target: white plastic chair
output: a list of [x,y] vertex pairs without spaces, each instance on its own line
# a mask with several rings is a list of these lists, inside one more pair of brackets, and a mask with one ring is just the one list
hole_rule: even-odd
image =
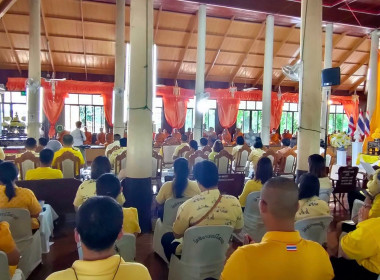
[[176,218],[177,213],[179,206],[185,202],[189,198],[183,197],[185,198],[169,199],[165,202],[164,207],[163,221],[158,218],[156,222],[153,239],[153,249],[165,262],[169,263],[165,255],[161,242],[162,236],[166,233],[172,231],[173,224]]
[[12,278],[10,277],[9,272],[8,262],[7,255],[2,251],[0,251],[0,280],[24,280],[25,278],[21,270],[17,268]]
[[202,280],[207,278],[211,278],[219,279],[224,266],[227,251],[229,247],[229,240],[232,234],[233,228],[228,226],[195,226],[186,230],[183,239],[183,247],[181,259],[174,255],[172,255],[169,266],[169,280]]
[[132,262],[135,260],[136,252],[136,239],[135,235],[131,234],[125,233],[121,239],[117,241],[116,240],[115,246],[118,250],[118,252],[123,259],[127,262]]
[[167,167],[171,166],[172,165],[174,161],[172,157],[173,157],[174,152],[177,146],[180,146],[178,145],[164,145],[162,146],[163,156],[163,164]]
[[305,239],[314,241],[322,245],[323,244],[327,242],[327,231],[331,222],[334,218],[331,216],[319,216],[321,217],[316,217],[308,218],[301,220],[297,221],[295,224],[295,229],[300,232],[301,237]]
[[328,189],[320,189],[319,196],[319,198],[329,204],[330,200],[330,197],[332,192],[332,188]]
[[31,228],[31,220],[30,213],[27,209],[12,208],[7,209],[0,209],[0,221],[6,221],[9,223],[12,236],[15,241],[16,245],[20,252],[21,258],[18,267],[21,269],[27,279],[31,273],[42,261],[41,238],[39,229],[33,235]]
[[351,216],[351,220],[353,220],[356,216],[357,218],[360,208],[364,205],[364,201],[358,200],[359,199],[355,199],[353,205]]
[[243,232],[249,234],[255,242],[260,242],[266,231],[263,221],[261,217],[259,207],[259,203],[261,192],[253,192],[248,195],[246,200],[246,204],[243,215],[244,219],[244,223]]

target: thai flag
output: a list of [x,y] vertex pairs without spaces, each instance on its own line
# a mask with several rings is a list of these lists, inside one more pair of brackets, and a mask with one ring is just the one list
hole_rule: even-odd
[[365,134],[365,124],[364,120],[363,113],[364,112],[360,111],[359,118],[357,126],[358,131],[359,129],[360,135],[362,138]]
[[287,251],[297,251],[297,246],[295,245],[287,245],[286,248]]
[[365,120],[365,135],[368,137],[370,134],[370,124],[369,113],[367,109]]
[[356,129],[354,123],[353,116],[351,115],[349,119],[349,126],[348,124],[349,130],[349,135],[353,137]]

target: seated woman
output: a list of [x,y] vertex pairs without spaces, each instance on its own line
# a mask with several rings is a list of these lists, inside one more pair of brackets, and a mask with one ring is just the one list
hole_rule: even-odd
[[188,161],[190,156],[190,155],[194,153],[194,152],[198,150],[198,142],[195,140],[190,140],[189,144],[190,148],[190,151],[186,152],[184,155],[184,156]]
[[320,189],[331,189],[332,185],[330,180],[326,173],[326,167],[324,158],[321,155],[315,154],[309,156],[308,160],[309,166],[309,173],[315,176],[319,179],[320,187]]
[[319,194],[320,186],[318,178],[310,173],[307,173],[302,175],[300,179],[299,190],[299,208],[295,218],[296,221],[308,218],[322,216],[330,215],[330,209],[327,203],[319,198]]
[[[174,161],[173,167],[174,169],[174,177],[173,181],[169,181],[163,184],[158,193],[156,197],[156,202],[162,206],[167,199],[173,198],[192,197],[198,194],[200,194],[200,190],[197,183],[188,179],[189,174],[189,170],[188,161],[184,158],[179,158]],[[163,216],[163,212],[162,208],[159,212],[161,220]]]
[[[73,204],[76,210],[77,211],[80,206],[90,197],[96,196],[96,180],[102,175],[106,173],[110,173],[111,169],[111,164],[107,157],[103,156],[98,156],[93,160],[91,167],[91,180],[84,181],[79,187],[74,200]],[[123,205],[125,201],[124,195],[121,193],[116,199],[119,204]]]
[[242,207],[245,207],[246,203],[246,200],[249,194],[253,192],[261,191],[263,184],[265,184],[269,179],[273,177],[273,169],[272,164],[269,158],[265,157],[263,157],[258,161],[257,165],[257,169],[255,173],[255,176],[245,184],[242,194],[239,196],[239,200]]
[[213,162],[215,162],[215,157],[218,153],[224,149],[224,145],[223,145],[222,141],[218,140],[217,139],[214,143],[212,150],[212,151],[209,155],[209,160]]
[[[112,174],[108,173],[109,174],[104,174],[99,177],[96,182],[96,194],[99,196],[109,196],[115,199],[120,195],[122,190],[120,182],[116,176]],[[138,214],[137,209],[132,207],[128,208],[122,208],[124,217],[123,220],[123,232],[136,235],[141,232],[138,219]]]
[[2,221],[4,222],[0,222],[0,251],[2,251],[7,255],[9,268],[9,273],[11,277],[12,277],[16,269],[20,259],[20,254],[12,237],[9,226],[8,222]]
[[31,190],[24,188],[16,187],[15,182],[18,176],[18,169],[13,163],[9,162],[4,162],[0,164],[0,209],[11,208],[22,208],[28,210],[32,219],[32,229],[35,230],[39,228],[39,224],[38,219],[39,215],[42,210],[41,206],[38,201],[34,194]]
[[263,146],[262,141],[260,137],[256,137],[255,142],[254,140],[253,148],[248,158],[248,161],[250,161],[250,168],[254,170],[255,168],[256,170],[256,166],[259,160],[265,152],[263,149]]

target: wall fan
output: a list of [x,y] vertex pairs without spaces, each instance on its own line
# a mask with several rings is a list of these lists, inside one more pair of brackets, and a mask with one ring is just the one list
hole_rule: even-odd
[[282,67],[282,71],[284,75],[288,78],[293,81],[299,81],[300,79],[300,75],[302,64],[301,60],[297,61],[294,65],[286,65]]

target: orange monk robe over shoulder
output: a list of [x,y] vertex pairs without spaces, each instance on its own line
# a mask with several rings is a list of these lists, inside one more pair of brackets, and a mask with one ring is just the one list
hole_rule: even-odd
[[89,145],[92,144],[92,136],[91,132],[87,132],[89,131],[85,132],[85,135],[86,139],[84,143],[85,145]]
[[280,135],[277,133],[272,133],[270,136],[270,141],[272,145],[279,144],[281,140]]
[[61,132],[58,134],[57,140],[63,144],[63,136],[65,135],[69,135],[70,133],[71,132],[65,130]]
[[106,143],[109,144],[113,143],[113,133],[107,133],[105,137]]
[[225,134],[221,134],[221,137],[222,143],[227,145],[231,144],[231,134],[227,133],[223,133]]
[[164,133],[158,133],[157,135],[156,133],[155,140],[155,145],[159,145],[163,143],[165,141],[166,137]]
[[233,142],[232,140],[233,144],[236,144],[237,137],[241,136],[244,137],[244,134],[241,132],[237,132],[239,133],[235,133],[233,137]]
[[105,133],[103,132],[97,134],[97,139],[96,144],[105,144],[106,140]]
[[175,133],[173,133],[172,136],[173,137],[180,141],[181,141],[181,133],[177,132]]

